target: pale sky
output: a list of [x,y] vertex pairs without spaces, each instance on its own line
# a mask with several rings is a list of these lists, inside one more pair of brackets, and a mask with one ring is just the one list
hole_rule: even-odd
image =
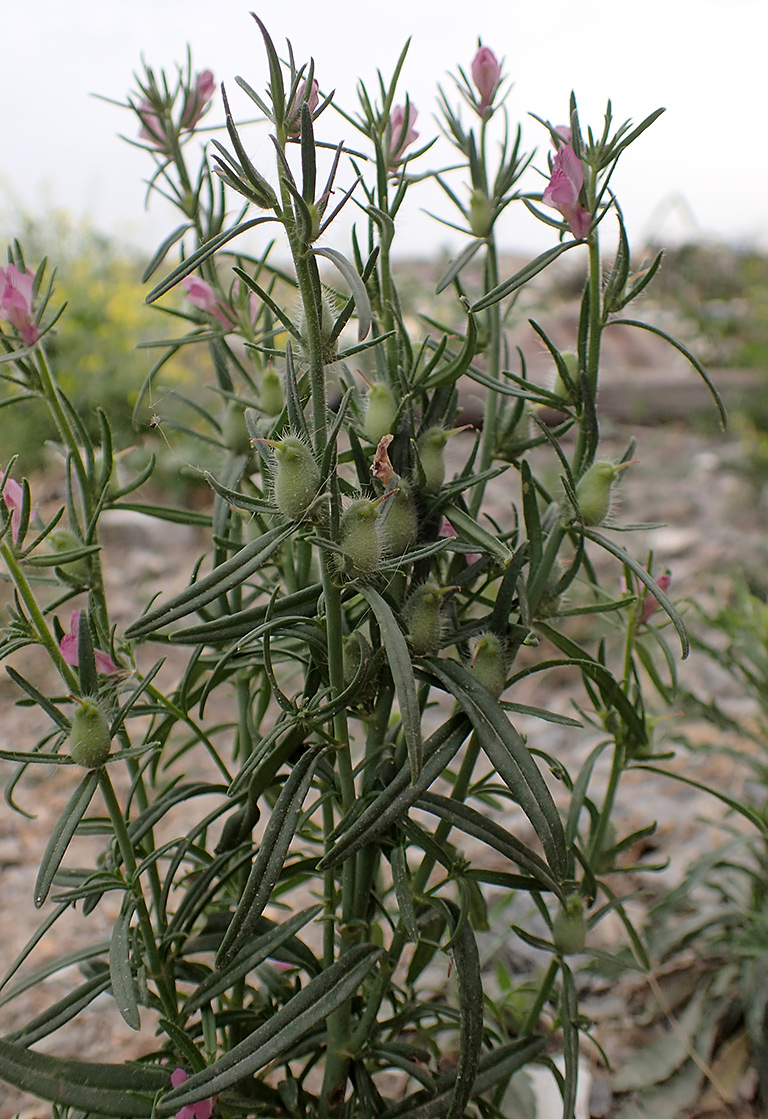
[[[570,90],[577,91],[582,123],[600,131],[606,100],[612,98],[615,122],[638,121],[663,104],[668,110],[627,155],[613,183],[634,240],[650,235],[662,243],[690,233],[768,249],[768,148],[762,136],[768,109],[765,44],[768,39],[767,0],[646,0],[642,3],[553,0],[538,4],[495,0],[391,0],[381,4],[351,0],[286,0],[278,6],[229,0],[30,0],[4,20],[2,162],[0,166],[0,233],[11,236],[14,209],[39,214],[54,206],[89,219],[97,228],[150,250],[176,222],[159,199],[145,212],[142,179],[152,171],[149,157],[121,141],[116,133],[137,134],[132,114],[90,96],[125,97],[142,55],[157,69],[172,71],[190,43],[195,69],[210,68],[228,86],[236,112],[246,113],[249,104],[233,83],[237,74],[262,91],[268,76],[262,44],[250,7],[264,20],[281,54],[289,37],[299,63],[313,55],[321,89],[336,89],[338,102],[354,111],[357,77],[375,89],[377,67],[388,76],[408,35],[412,42],[401,85],[418,109],[421,140],[435,134],[435,85],[452,88],[446,73],[461,64],[467,71],[479,38],[501,58],[515,83],[508,104],[513,121],[522,120],[525,148],[539,147],[538,167],[546,167],[547,136],[528,111],[558,123],[566,120]],[[443,206],[439,192],[416,199],[401,249],[418,253],[463,243],[417,212]],[[539,252],[553,243],[555,234],[517,206],[498,231],[505,248]],[[253,159],[271,176],[273,153],[265,128],[248,132]],[[351,128],[330,112],[324,119],[323,139],[355,139]],[[439,158],[429,153],[419,167],[436,166]],[[206,123],[222,119],[217,105]],[[533,190],[543,182],[530,177],[525,183]]]

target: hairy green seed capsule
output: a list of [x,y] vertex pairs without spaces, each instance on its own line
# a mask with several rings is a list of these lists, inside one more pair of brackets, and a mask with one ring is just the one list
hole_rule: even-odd
[[378,503],[364,499],[358,499],[350,504],[342,517],[340,527],[340,545],[344,550],[344,556],[338,558],[339,569],[346,575],[352,578],[365,578],[375,573],[381,561],[381,547],[376,528],[378,516]]
[[487,194],[481,189],[474,189],[471,194],[469,206],[469,225],[475,236],[483,238],[488,236],[493,227],[494,213],[493,207]]
[[368,394],[366,412],[363,427],[364,434],[370,443],[377,446],[382,438],[388,434],[393,434],[397,415],[397,404],[391,388],[383,382],[374,382],[371,386]]
[[227,404],[222,425],[222,435],[227,448],[235,454],[242,455],[248,455],[251,450],[251,443],[244,417],[244,406],[234,400],[230,400]]
[[317,495],[320,485],[320,473],[311,450],[298,436],[287,435],[280,442],[272,443],[277,462],[277,467],[274,483],[273,497],[278,508],[285,517],[292,520],[300,519],[305,514]]
[[[54,553],[66,554],[81,549],[85,546],[83,540],[70,530],[66,528],[55,528],[49,534],[47,539]],[[90,574],[88,558],[84,556],[61,564],[61,574],[67,583],[73,583],[80,586],[87,585]]]
[[579,896],[572,896],[566,899],[565,907],[560,907],[553,921],[553,940],[559,952],[563,955],[575,954],[583,951],[586,940],[587,927],[582,900]]
[[613,485],[620,468],[607,461],[594,462],[576,485],[576,497],[582,521],[585,526],[597,526],[604,522],[610,511]]
[[[563,351],[560,355],[565,365],[570,380],[577,386],[579,382],[578,355],[572,351]],[[554,382],[551,391],[562,399],[569,401],[572,399],[573,393],[571,389],[567,386],[559,370],[556,373]]]
[[418,446],[419,457],[424,475],[424,492],[428,494],[437,494],[444,483],[445,475],[445,447],[450,433],[441,427],[431,427],[422,433],[419,439]]
[[77,708],[73,716],[67,746],[70,755],[76,763],[88,769],[100,768],[106,761],[110,752],[110,738],[108,721],[99,703],[94,699],[87,697],[78,701]]
[[277,416],[281,413],[285,403],[285,399],[281,380],[277,372],[272,369],[267,369],[262,377],[259,389],[259,403],[264,414],[271,417]]
[[470,668],[471,672],[475,679],[485,687],[494,698],[498,698],[504,690],[506,682],[506,659],[502,640],[495,633],[486,633],[480,637],[476,646]]
[[387,496],[378,522],[379,538],[383,554],[398,556],[405,553],[418,533],[418,519],[410,486],[401,479],[396,489]]
[[417,587],[408,598],[403,607],[403,618],[407,626],[408,638],[413,652],[417,655],[424,655],[434,652],[439,648],[442,631],[441,605],[443,597],[443,593],[434,581],[428,581]]

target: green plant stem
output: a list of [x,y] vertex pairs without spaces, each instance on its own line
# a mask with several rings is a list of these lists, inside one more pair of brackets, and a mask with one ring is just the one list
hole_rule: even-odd
[[[322,290],[316,261],[309,246],[300,242],[293,221],[284,219],[291,247],[303,312],[303,338],[307,353],[310,380],[315,455],[321,460],[328,443],[326,385],[322,333]],[[334,1115],[343,1104],[349,1064],[348,1040],[350,1032],[351,1005],[349,1000],[328,1017],[328,1045],[322,1098],[324,1113]],[[342,635],[343,631],[340,589],[336,583],[330,555],[323,552],[321,564],[325,611],[326,642],[331,698],[340,694],[344,688]],[[333,728],[337,746],[336,759],[341,795],[342,814],[351,809],[356,798],[346,711],[341,711],[334,717]],[[350,859],[343,869],[340,953],[352,944],[356,924],[354,878],[354,864]],[[337,908],[336,893],[326,875],[325,885],[326,921],[332,924],[331,902],[335,916]],[[281,183],[284,215],[291,213],[289,196],[282,170]],[[333,957],[333,942],[326,927],[324,950],[327,964]],[[331,501],[338,500],[335,487],[329,486]],[[331,512],[332,520],[339,518],[337,509]],[[328,823],[324,813],[326,836]]]
[[70,692],[78,695],[80,689],[78,679],[64,659],[49,629],[29,583],[12,547],[4,539],[0,544],[0,551],[21,600],[26,608],[41,644],[45,647],[59,674]]
[[611,770],[598,821],[591,839],[589,850],[589,860],[592,865],[600,856],[612,815],[621,776],[625,767],[625,748],[615,741]]
[[520,1039],[529,1036],[535,1029],[540,1017],[544,1005],[552,990],[560,966],[558,958],[553,958],[550,962],[547,972],[539,987],[536,999],[520,1029]]
[[[477,468],[480,473],[489,468],[493,462],[496,446],[496,421],[498,413],[498,400],[493,392],[486,390],[482,437]],[[486,311],[489,333],[488,358],[488,376],[496,381],[500,378],[502,341],[501,318],[501,305],[497,301]],[[485,293],[496,287],[499,281],[498,258],[494,235],[491,231],[487,240],[485,275]],[[477,485],[473,489],[470,505],[470,513],[476,518],[481,508],[485,492],[485,485]]]
[[[48,362],[43,345],[39,344],[37,348],[37,371],[46,404],[68,453],[78,479],[87,544],[96,543],[95,526],[90,523],[94,517],[93,482],[83,460],[82,451],[68,418]],[[108,638],[110,631],[109,617],[100,558],[98,552],[88,556],[89,582],[89,605],[94,613],[97,628],[104,638]],[[93,452],[91,446],[87,447],[90,469],[93,470]]]
[[99,775],[99,783],[125,869],[128,886],[135,900],[138,919],[147,957],[149,973],[155,981],[165,1016],[173,1023],[177,1017],[177,1004],[172,982],[167,975],[157,946],[149,910],[142,891],[134,852],[125,820],[107,769],[103,767]]
[[597,231],[593,231],[588,240],[589,254],[590,321],[588,354],[587,359],[587,380],[594,400],[597,394],[601,337],[603,325],[602,314],[601,269],[599,239]]
[[71,456],[77,474],[85,509],[85,517],[86,523],[90,518],[90,510],[88,498],[89,491],[87,473],[83,462],[80,448],[61,401],[58,389],[52,376],[43,346],[39,344],[37,350],[37,370],[45,399],[60,436]]
[[566,535],[566,529],[559,518],[551,530],[545,544],[540,563],[536,571],[531,573],[531,579],[527,589],[528,605],[531,617],[534,617],[557,559],[561,546]]

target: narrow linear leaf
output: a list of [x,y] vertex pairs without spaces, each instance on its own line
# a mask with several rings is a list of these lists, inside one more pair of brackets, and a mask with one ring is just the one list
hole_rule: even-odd
[[474,679],[464,666],[452,660],[431,658],[426,663],[445,689],[454,696],[466,712],[477,734],[481,746],[527,816],[540,839],[550,866],[560,881],[567,875],[567,852],[562,824],[558,811],[542,775],[519,735],[504,712],[481,684]]
[[197,268],[199,264],[215,253],[220,247],[240,234],[267,222],[276,222],[278,218],[271,216],[264,216],[242,222],[212,238],[188,257],[145,297],[145,302],[149,304],[154,302]]
[[447,288],[473,258],[482,246],[486,243],[484,239],[480,238],[471,241],[462,251],[449,265],[447,269],[440,278],[435,289],[435,294],[439,294]]
[[72,839],[92,799],[99,782],[99,770],[91,770],[81,780],[64,809],[54,829],[43,856],[34,889],[34,905],[39,908],[44,904],[56,874]]
[[503,564],[507,564],[512,558],[513,554],[505,544],[479,525],[468,513],[456,506],[451,505],[444,510],[445,515],[451,524],[456,530],[463,542],[474,545]]
[[390,856],[394,889],[400,917],[409,941],[414,943],[418,940],[419,934],[408,869],[405,848],[400,844],[392,848]]
[[648,589],[673,622],[681,643],[682,659],[687,658],[690,648],[687,632],[681,617],[670,600],[650,573],[629,554],[626,550],[595,530],[582,526],[578,526],[578,531],[605,549],[629,567],[637,577]]
[[372,314],[368,294],[362,279],[353,264],[337,250],[328,248],[314,248],[313,252],[315,256],[321,256],[331,261],[337,268],[348,284],[356,307],[358,319],[358,340],[362,341],[369,333],[372,322]]
[[183,237],[186,232],[193,228],[192,223],[186,222],[175,229],[160,245],[146,267],[141,277],[142,284],[147,282],[163,261],[172,247]]
[[228,990],[237,982],[271,956],[323,910],[321,905],[314,905],[302,910],[280,924],[270,928],[267,933],[255,938],[245,951],[237,955],[224,970],[212,972],[197,988],[185,1003],[183,1009],[184,1014],[191,1014],[204,1004],[218,997]]
[[55,723],[63,731],[69,731],[69,722],[64,714],[30,682],[11,666],[6,666],[6,671],[12,681],[32,699],[36,706],[40,707]]
[[[268,609],[268,604],[262,604],[235,612],[227,617],[204,622],[175,631],[171,636],[172,644],[183,644],[218,643],[243,638],[263,623]],[[281,616],[302,612],[309,617],[316,615],[316,605],[323,586],[316,582],[290,595],[283,596],[275,600],[271,615],[272,621]]]
[[564,1075],[562,1092],[563,1098],[563,1119],[575,1119],[575,1110],[579,1068],[578,998],[572,972],[565,963],[561,961],[562,986],[561,991],[561,1025],[563,1036]]
[[382,955],[382,950],[370,945],[360,945],[352,948],[287,1002],[263,1024],[212,1065],[201,1072],[192,1075],[184,1084],[161,1099],[157,1106],[157,1115],[176,1113],[180,1107],[199,1102],[213,1094],[217,1094],[263,1067],[295,1045],[306,1033],[324,1023],[327,1017],[355,993],[365,978],[373,971]]
[[284,785],[272,811],[260,846],[230,925],[222,941],[217,957],[217,968],[230,963],[252,934],[256,921],[268,903],[274,886],[280,874],[298,823],[304,801],[323,747],[317,745],[304,753],[294,766]]
[[476,838],[505,856],[538,881],[540,887],[552,891],[564,902],[564,895],[559,883],[553,877],[546,863],[500,825],[466,804],[437,794],[426,793],[416,802],[416,806],[437,816],[463,832]]
[[111,507],[146,515],[166,522],[190,525],[196,525],[203,528],[210,528],[212,521],[211,515],[187,509],[181,509],[138,502],[120,502]]
[[27,1047],[56,1031],[75,1017],[101,994],[110,987],[110,977],[108,971],[92,978],[49,1007],[42,1013],[29,1020],[23,1028],[5,1036],[7,1042],[16,1042]]
[[502,282],[486,294],[471,307],[473,312],[481,311],[491,306],[524,285],[531,279],[546,268],[563,253],[584,244],[580,241],[567,241],[545,252],[533,260],[507,280]]
[[20,1090],[63,1107],[77,1108],[87,1113],[119,1119],[151,1119],[155,1094],[169,1085],[171,1069],[139,1064],[99,1064],[55,1057],[0,1039],[0,1078]]
[[110,943],[109,964],[113,996],[121,1017],[131,1029],[139,1030],[141,1025],[138,1004],[138,993],[131,965],[131,939],[130,924],[135,908],[134,899],[127,893],[122,904],[120,913],[114,925]]
[[[445,1119],[462,1119],[468,1102],[472,1096],[484,1039],[483,1019],[484,1011],[484,995],[479,954],[474,934],[469,921],[464,920],[459,929],[455,929],[452,944],[452,954],[457,976],[460,1020],[459,1041],[459,1056],[450,1104],[445,1114]],[[452,903],[443,902],[450,910],[454,929],[459,918],[459,908]]]
[[[0,1006],[6,1005],[50,976],[71,966],[106,955],[109,947],[109,941],[102,941],[51,960],[27,975],[0,998]],[[70,907],[63,903],[55,909],[34,933],[11,966],[0,984],[0,989],[5,986],[34,948],[44,937],[50,928]]]
[[663,339],[686,358],[702,379],[709,390],[718,411],[722,428],[725,429],[727,422],[727,414],[723,403],[714,385],[706,371],[701,364],[685,345],[668,333],[660,328],[639,320],[623,319],[614,319],[607,322],[606,326],[621,325],[633,326],[650,332]]
[[381,793],[342,834],[335,845],[319,864],[322,869],[334,867],[369,843],[393,824],[403,819],[412,805],[444,771],[458,751],[469,733],[467,717],[462,713],[445,722],[424,744],[424,762],[421,773],[415,784],[410,783],[410,764],[405,765]]
[[[515,1041],[496,1048],[482,1057],[479,1063],[478,1073],[475,1079],[472,1097],[477,1097],[488,1091],[496,1085],[508,1080],[514,1072],[528,1064],[541,1054],[546,1045],[546,1038],[538,1037]],[[409,1096],[385,1112],[379,1119],[443,1119],[453,1088],[456,1072],[437,1077],[434,1083],[434,1094],[423,1091]]]
[[417,780],[422,766],[423,747],[421,729],[421,718],[412,663],[405,638],[390,607],[379,593],[369,586],[361,585],[359,591],[371,606],[381,630],[382,640],[388,659],[398,700],[411,770],[412,784]]
[[144,615],[126,629],[125,636],[131,639],[145,636],[174,621],[196,611],[241,584],[265,563],[292,531],[292,526],[281,525],[270,530],[244,547],[228,560],[214,568],[209,574],[198,580],[166,603]]
[[421,383],[420,388],[432,388],[455,383],[469,368],[473,358],[477,351],[477,337],[478,331],[475,316],[470,312],[465,300],[463,303],[468,314],[467,323],[467,328],[462,348],[456,356],[443,366],[435,369]]

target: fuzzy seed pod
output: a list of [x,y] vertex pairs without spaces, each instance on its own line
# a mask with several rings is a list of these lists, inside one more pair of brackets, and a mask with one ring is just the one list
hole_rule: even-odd
[[227,448],[235,454],[248,455],[251,451],[251,444],[249,434],[245,424],[244,413],[244,406],[234,400],[229,400],[226,407],[222,427],[222,435]]
[[383,554],[398,556],[405,553],[418,533],[418,519],[410,486],[401,479],[396,489],[387,496],[382,513],[378,521],[379,538]]
[[559,952],[563,955],[575,954],[583,951],[586,940],[587,927],[582,900],[577,896],[572,896],[566,899],[565,907],[560,907],[553,921],[553,940]]
[[[54,553],[59,553],[63,554],[81,549],[85,546],[83,541],[69,529],[56,527],[50,532],[47,539]],[[90,574],[88,558],[84,556],[61,564],[61,574],[67,583],[72,583],[79,586],[87,585]]]
[[[574,384],[579,385],[578,355],[572,351],[563,351],[560,355],[565,365],[570,379]],[[562,399],[570,401],[572,397],[572,390],[568,388],[558,370],[556,373],[554,382],[551,391]]]
[[272,444],[277,462],[273,493],[274,500],[281,513],[290,520],[300,519],[305,514],[317,495],[320,485],[320,473],[311,450],[298,436],[288,435],[277,443]]
[[450,433],[441,427],[436,426],[430,428],[423,432],[419,439],[418,446],[419,457],[425,478],[424,485],[424,492],[431,495],[439,492],[445,479],[445,447]]
[[108,721],[99,703],[93,698],[87,697],[78,701],[77,708],[73,716],[67,746],[70,755],[76,763],[88,769],[100,768],[106,761],[110,752],[110,738]]
[[496,634],[488,632],[480,637],[475,648],[470,670],[475,679],[485,687],[494,698],[498,698],[504,690],[506,682],[506,667],[503,641]]
[[351,636],[343,637],[342,646],[344,681],[345,687],[351,685],[364,663],[369,662],[372,654],[371,647],[361,633],[355,632]]
[[597,526],[604,522],[610,511],[613,485],[620,468],[607,461],[594,462],[579,480],[576,487],[576,496],[583,524],[587,526]]
[[352,502],[347,508],[342,517],[340,527],[340,545],[346,554],[338,559],[339,570],[351,578],[365,578],[377,572],[381,559],[381,547],[376,529],[378,514],[378,507],[376,502],[361,498]]
[[469,205],[469,223],[471,231],[476,237],[483,238],[487,237],[492,230],[495,215],[493,206],[486,192],[481,189],[474,189],[471,195]]
[[271,417],[277,416],[281,413],[285,403],[285,399],[282,384],[278,373],[272,369],[266,369],[262,377],[259,392],[259,403],[264,414]]
[[442,601],[442,593],[435,581],[428,581],[417,587],[408,598],[403,607],[403,618],[407,626],[408,638],[413,652],[417,655],[426,655],[434,652],[439,648],[442,631],[441,605]]
[[365,436],[372,445],[377,446],[382,438],[388,434],[394,434],[394,428],[397,415],[397,404],[391,388],[385,382],[375,382],[371,385],[367,398],[367,406],[363,429]]

